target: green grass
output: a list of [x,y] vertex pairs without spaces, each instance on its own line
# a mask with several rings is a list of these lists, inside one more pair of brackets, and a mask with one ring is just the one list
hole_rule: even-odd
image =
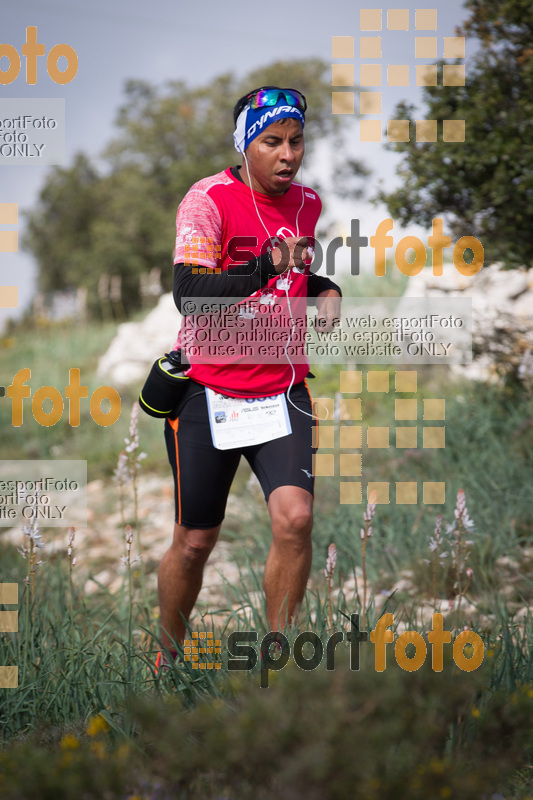
[[[124,444],[124,438],[127,434],[132,404],[137,399],[141,384],[121,392],[121,411],[119,419],[112,425],[106,427],[98,425],[90,415],[89,400],[95,389],[111,382],[96,376],[98,361],[116,333],[116,323],[77,325],[64,323],[31,330],[16,329],[10,337],[2,340],[1,362],[3,378],[7,386],[20,369],[30,367],[31,375],[27,383],[31,390],[31,396],[23,401],[23,424],[19,427],[12,427],[11,399],[5,398],[0,405],[0,423],[2,430],[2,453],[4,459],[79,459],[81,454],[88,464],[89,480],[108,477],[113,473],[118,455]],[[37,389],[47,384],[58,389],[64,400],[63,416],[54,426],[46,427],[35,421],[32,412],[32,399]],[[139,425],[145,448],[150,454],[147,467],[156,470],[167,462],[161,459],[163,439],[162,423],[142,414]],[[65,397],[65,388],[69,381],[69,371],[72,367],[80,369],[80,383],[88,387],[88,398],[81,400],[81,415],[79,427],[69,425],[68,401]],[[51,411],[51,402],[46,400],[44,410]],[[108,403],[104,401],[101,408],[104,412],[108,410]]]
[[[352,780],[353,736],[358,737],[359,780],[348,796],[365,798],[372,787],[372,797],[427,798],[432,782],[453,789],[449,797],[475,799],[510,782],[516,786],[505,798],[522,798],[531,776],[527,769],[533,707],[531,664],[533,621],[517,632],[502,607],[499,622],[485,639],[486,657],[479,671],[460,672],[446,651],[443,673],[431,673],[429,651],[423,669],[414,673],[399,670],[390,651],[385,672],[375,673],[373,645],[363,645],[360,671],[351,671],[346,641],[336,648],[335,672],[326,672],[324,660],[316,673],[299,671],[291,660],[284,671],[270,671],[267,689],[261,689],[261,662],[249,673],[227,672],[227,634],[234,629],[257,631],[258,648],[266,631],[263,608],[252,605],[246,620],[229,613],[225,623],[215,626],[215,636],[223,638],[222,671],[197,671],[188,662],[157,679],[151,666],[157,646],[152,597],[135,586],[131,606],[126,573],[122,590],[115,596],[103,594],[100,600],[84,598],[75,584],[71,598],[65,557],[56,555],[36,573],[33,603],[28,588],[21,591],[19,634],[4,634],[0,643],[0,663],[20,665],[20,687],[3,693],[0,715],[0,785],[6,798],[67,798],[85,775],[83,797],[192,797],[196,790],[203,798],[269,796],[268,790],[290,799],[294,780],[312,797],[317,784],[325,796],[346,797]],[[329,636],[324,591],[309,591],[299,630],[315,631],[325,644]],[[22,584],[24,562],[13,548],[4,550],[1,579]],[[341,593],[332,606],[337,630],[350,630],[344,615],[361,610],[360,604],[349,606]],[[249,585],[231,586],[232,595],[246,607],[250,591],[259,588],[260,576],[254,570]],[[408,628],[427,633],[412,616],[407,615]],[[378,619],[370,603],[367,629]],[[292,648],[298,630],[285,631]],[[398,609],[393,597],[381,613]],[[489,772],[483,770],[487,753],[492,753]],[[156,794],[154,784],[165,787],[168,794]],[[235,763],[246,748],[240,771]],[[286,752],[292,752],[292,766],[286,759]],[[141,795],[139,786],[151,788]]]
[[[345,644],[339,647],[339,668],[334,674],[319,668],[315,676],[292,667],[272,675],[272,689],[259,690],[260,664],[249,674],[194,670],[189,663],[157,679],[151,666],[158,644],[157,598],[137,577],[132,579],[131,596],[127,570],[119,593],[85,596],[74,567],[72,588],[65,555],[41,550],[44,565],[36,571],[34,598],[23,583],[27,562],[0,538],[0,582],[19,583],[19,633],[0,635],[0,664],[19,666],[19,689],[0,690],[0,792],[5,798],[138,797],[161,800],[172,797],[311,797],[430,797],[437,783],[441,797],[482,798],[500,790],[506,800],[522,800],[533,795],[531,764],[531,699],[533,675],[533,615],[519,622],[516,609],[532,605],[533,433],[531,397],[501,387],[451,381],[438,367],[419,372],[418,406],[426,398],[446,398],[446,428],[445,449],[408,451],[394,448],[363,452],[364,478],[379,481],[447,481],[445,505],[378,505],[365,557],[369,580],[367,608],[362,608],[361,544],[364,504],[339,506],[339,477],[317,479],[312,574],[298,629],[286,632],[292,647],[299,631],[312,630],[325,642],[330,635],[324,574],[327,546],[333,541],[339,551],[331,606],[335,628],[348,632],[350,614],[365,615],[368,631],[385,611],[394,613],[394,624],[427,636],[430,624],[420,620],[419,607],[433,598],[430,541],[438,512],[443,515],[443,528],[453,520],[457,491],[464,489],[469,513],[475,523],[469,562],[475,573],[464,599],[470,610],[445,614],[445,625],[456,637],[465,624],[481,636],[486,650],[482,669],[460,674],[449,659],[440,679],[425,668],[417,674],[395,668],[391,644],[387,670],[379,676],[373,670],[374,644],[362,645],[361,672],[350,671]],[[128,430],[130,409],[137,392],[123,393],[121,419],[102,431],[85,412],[77,430],[64,419],[48,430],[31,418],[31,400],[26,400],[24,425],[12,428],[10,402],[0,403],[3,458],[87,458],[89,479],[111,476]],[[90,393],[101,383],[94,376],[97,360],[116,330],[110,325],[14,332],[15,342],[1,353],[5,385],[20,368],[30,366],[32,395],[40,385],[66,386],[69,367],[78,367]],[[224,610],[195,619],[191,630],[214,630],[225,646],[232,630],[257,630],[259,643],[267,631],[261,594],[262,569],[271,538],[266,510],[259,499],[251,521],[223,534],[234,543],[235,559],[243,568],[242,581],[228,587]],[[140,415],[140,448],[148,453],[141,475],[167,469],[160,422]],[[394,392],[363,395],[364,425],[394,425]],[[314,396],[332,397],[338,389],[338,367],[323,366],[310,386]],[[438,571],[439,598],[453,591],[450,566]],[[401,575],[407,576],[414,590],[385,596]],[[245,744],[249,747],[241,774],[231,765]],[[233,490],[244,498],[248,472],[244,467]],[[357,570],[357,595],[343,589]],[[94,715],[103,715],[102,732],[91,733]],[[484,754],[488,752],[493,772],[483,773]],[[360,783],[352,773],[352,763],[360,764]],[[461,765],[469,765],[469,780]]]

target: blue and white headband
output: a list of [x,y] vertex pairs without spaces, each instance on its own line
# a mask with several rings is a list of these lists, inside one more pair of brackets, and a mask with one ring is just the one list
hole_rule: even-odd
[[235,149],[242,154],[256,137],[267,127],[271,124],[285,118],[293,118],[299,120],[304,128],[305,122],[304,114],[300,110],[293,106],[287,105],[285,99],[280,99],[280,101],[276,106],[264,107],[254,110],[249,103],[241,112],[237,120],[236,127],[233,136]]

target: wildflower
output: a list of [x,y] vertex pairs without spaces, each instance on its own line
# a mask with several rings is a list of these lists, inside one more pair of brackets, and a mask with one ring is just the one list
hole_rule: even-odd
[[463,528],[470,529],[474,527],[474,523],[469,516],[466,506],[466,501],[464,489],[460,489],[457,495],[456,503],[456,507],[454,511],[454,516],[457,521],[461,521]]
[[89,736],[93,737],[98,735],[102,733],[106,733],[110,730],[110,726],[101,714],[98,714],[90,718],[86,728],[86,732]]
[[138,436],[138,423],[139,405],[136,401],[133,405],[131,414],[129,431],[130,437],[125,439],[126,445],[126,453],[134,452],[137,448],[139,443]]
[[75,528],[71,526],[68,530],[67,555],[69,559],[70,565],[69,563],[70,569],[74,567],[76,563],[77,557],[72,558],[73,549],[75,537]]
[[61,738],[60,746],[62,749],[69,750],[78,749],[80,745],[79,741],[73,734],[67,734]]
[[469,586],[473,575],[473,570],[469,567],[466,568],[466,575],[468,579],[467,585],[463,587],[463,580],[462,576],[471,547],[473,543],[472,540],[465,539],[463,535],[466,531],[472,530],[474,526],[474,522],[469,516],[466,504],[466,498],[464,490],[460,488],[456,498],[456,507],[454,511],[454,520],[452,524],[447,527],[447,533],[452,543],[452,561],[455,572],[454,588],[458,598],[458,604],[460,604],[461,598],[465,593]]
[[[136,555],[136,556],[130,559],[129,555],[125,556],[122,556],[120,559],[121,563],[126,567],[131,566],[135,563],[140,562],[142,557],[140,555]],[[137,577],[141,574],[139,573],[133,576]]]
[[337,557],[337,550],[335,544],[331,543],[328,548],[328,553],[326,565],[326,569],[323,571],[326,579],[327,593],[327,605],[329,626],[332,628],[333,624],[331,604],[331,593],[333,586],[333,580]]
[[428,546],[431,552],[436,553],[440,562],[440,566],[444,566],[443,559],[448,556],[447,551],[439,552],[443,543],[442,532],[442,515],[438,514],[436,520],[434,534],[430,540]]
[[106,749],[104,741],[94,741],[90,743],[90,748],[92,752],[93,752],[101,759],[105,758],[106,753]]
[[[441,545],[442,539],[441,533],[442,529],[442,514],[438,514],[436,519],[434,535],[430,542],[430,549],[434,550]],[[436,547],[431,547],[432,542]]]
[[138,402],[135,402],[132,407],[129,430],[129,437],[125,438],[126,447],[119,457],[119,461],[115,473],[116,479],[119,484],[120,490],[120,498],[122,523],[124,523],[125,519],[124,514],[124,498],[123,487],[125,482],[129,477],[132,485],[135,523],[135,527],[137,536],[137,548],[141,551],[138,506],[138,476],[142,460],[146,457],[146,453],[143,452],[136,454],[139,447],[138,424],[138,419],[140,406]]
[[72,556],[73,547],[75,538],[75,528],[72,527],[68,529],[68,531],[67,554],[69,558]]
[[365,526],[359,530],[362,541],[362,560],[363,582],[363,591],[362,624],[364,629],[365,624],[366,610],[367,584],[366,559],[366,547],[369,537],[372,536],[372,529],[371,525],[375,512],[378,496],[377,490],[372,490],[369,495],[366,509],[363,515]]
[[[25,585],[30,587],[31,591],[31,598],[33,601],[34,590],[33,577],[37,569],[47,563],[41,559],[36,560],[36,554],[39,549],[43,549],[46,546],[41,533],[36,519],[34,517],[30,523],[24,526],[23,531],[26,538],[27,536],[27,543],[23,543],[22,547],[17,549],[23,558],[29,560],[27,574],[24,580]],[[36,491],[36,505],[38,504],[40,492]]]
[[468,582],[466,586],[463,590],[463,594],[466,593],[466,592],[469,587],[471,583],[474,572],[472,568],[471,567],[467,567],[465,571],[465,573],[468,579]]
[[36,519],[34,518],[29,525],[25,525],[23,529],[24,533],[30,540],[30,545],[33,545],[33,548],[45,548],[45,543],[42,539],[42,535],[38,526]]
[[366,510],[363,515],[364,522],[371,522],[375,513],[376,506],[377,502],[378,494],[376,490],[372,490],[370,493]]
[[[125,438],[126,447],[125,449],[126,459],[128,458],[128,454],[134,454],[139,447],[138,426],[138,419],[140,406],[138,402],[135,402],[132,407],[131,418],[130,416],[129,438]],[[145,458],[147,453],[141,452],[135,459],[136,464]]]
[[128,456],[125,451],[121,451],[118,460],[117,466],[114,471],[113,479],[118,488],[120,509],[122,524],[125,525],[125,488],[130,478],[130,470],[128,464]]
[[[445,565],[445,559],[448,555],[447,551],[440,551],[443,544],[442,529],[442,515],[438,514],[436,518],[434,533],[428,544],[428,548],[433,554],[433,593],[436,603],[437,595],[437,591],[436,587],[437,581],[437,563],[442,569]],[[423,560],[427,563],[432,563],[427,559]]]
[[125,530],[126,554],[125,556],[122,556],[120,560],[123,565],[129,568],[135,563],[141,560],[141,556],[137,555],[133,557],[131,555],[131,551],[133,540],[133,531],[130,525],[126,525]]
[[333,577],[336,565],[337,555],[337,550],[334,542],[328,546],[328,553],[326,567],[324,574],[330,586],[332,586]]
[[117,750],[116,752],[116,756],[121,759],[123,759],[127,758],[130,754],[130,748],[128,744],[124,743],[124,744],[120,745]]
[[114,481],[120,486],[125,485],[129,479],[128,458],[126,451],[123,450],[119,455],[117,466],[114,471]]

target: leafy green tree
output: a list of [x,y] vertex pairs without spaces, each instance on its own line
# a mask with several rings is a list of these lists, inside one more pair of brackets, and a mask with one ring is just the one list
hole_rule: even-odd
[[[39,285],[43,291],[62,290],[72,286],[86,286],[94,312],[98,309],[97,285],[101,274],[121,275],[124,308],[129,313],[140,305],[139,277],[154,267],[161,268],[164,289],[171,289],[175,212],[183,197],[195,181],[241,162],[233,146],[233,106],[240,96],[262,84],[297,87],[306,95],[309,106],[306,116],[306,142],[309,154],[317,141],[327,136],[340,141],[340,121],[331,114],[331,87],[329,66],[316,58],[291,62],[278,62],[238,80],[231,73],[220,76],[206,86],[193,88],[182,82],[171,82],[160,88],[141,81],[128,81],[125,88],[125,100],[117,116],[117,135],[103,153],[105,171],[100,175],[84,155],[78,155],[70,168],[56,168],[49,173],[36,208],[29,213],[25,247],[33,253],[39,264]],[[365,170],[355,161],[350,168],[355,177]]]
[[392,193],[381,192],[377,197],[387,204],[391,216],[404,224],[414,221],[430,228],[433,218],[440,215],[447,219],[448,228],[457,236],[474,235],[480,239],[485,249],[485,261],[500,260],[509,268],[523,265],[533,267],[533,83],[533,5],[530,0],[466,0],[471,15],[457,34],[467,36],[477,48],[473,56],[467,51],[465,86],[442,86],[442,62],[439,66],[439,86],[426,86],[423,91],[427,108],[426,119],[466,121],[466,141],[461,143],[445,143],[439,126],[439,141],[432,143],[414,142],[414,107],[402,102],[395,111],[395,119],[410,119],[411,141],[388,146],[405,156],[398,172],[403,185]]
[[97,188],[99,183],[99,176],[85,154],[77,154],[70,168],[55,168],[50,171],[40,195],[38,208],[27,216],[27,228],[25,236],[25,245],[36,257],[39,267],[39,286],[44,292],[83,284],[80,278],[85,271],[85,254],[90,251],[92,221],[98,212]]

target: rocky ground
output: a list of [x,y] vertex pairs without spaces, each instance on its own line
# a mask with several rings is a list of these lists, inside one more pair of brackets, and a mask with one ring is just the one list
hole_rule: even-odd
[[[74,548],[76,564],[73,570],[75,585],[83,588],[85,595],[93,595],[104,589],[115,595],[124,584],[125,568],[120,559],[125,555],[125,530],[119,505],[117,487],[110,481],[94,480],[87,485],[87,527],[76,529]],[[155,591],[158,564],[171,543],[174,520],[173,482],[171,476],[140,475],[138,496],[141,552],[148,593]],[[199,601],[199,608],[204,611],[228,606],[228,602],[224,585],[236,585],[239,580],[239,569],[234,559],[234,547],[221,536],[205,570],[205,578]],[[44,561],[55,553],[63,553],[67,558],[67,530],[63,528],[48,528],[42,531],[47,546],[39,553]],[[225,525],[228,530],[236,530],[251,517],[251,510],[246,502],[230,494]],[[24,538],[21,528],[0,531],[2,541],[20,547]],[[129,496],[125,502],[124,516],[126,523],[134,524],[134,508],[132,500]],[[137,538],[135,536],[132,551],[133,558],[138,554]]]
[[[191,624],[195,628],[205,616],[212,623],[226,624],[229,612],[241,618],[250,618],[252,608],[263,610],[264,599],[244,565],[247,545],[254,543],[247,537],[259,509],[266,515],[256,481],[252,476],[241,495],[230,494],[223,530],[205,570],[204,583]],[[87,527],[76,530],[74,552],[76,563],[73,572],[75,585],[89,597],[105,590],[116,596],[125,585],[126,569],[121,560],[125,553],[124,527],[117,487],[110,481],[95,480],[87,486]],[[141,552],[148,597],[153,597],[153,614],[158,615],[156,595],[157,568],[171,541],[174,513],[172,476],[140,475],[138,496]],[[422,599],[412,571],[404,570],[398,575],[382,579],[379,587],[368,586],[368,599],[373,598],[378,615],[391,595],[410,611],[409,618],[421,627],[429,626],[435,611],[443,613],[446,622],[454,612],[448,599]],[[524,625],[533,613],[533,599],[527,591],[527,578],[533,567],[533,547],[526,547],[515,555],[502,557],[496,562],[497,575],[495,581],[500,599],[505,601],[515,625]],[[467,597],[461,600],[461,621],[469,627],[489,632],[496,618],[486,602],[477,604]],[[354,608],[357,591],[363,591],[363,572],[357,567],[354,574],[347,576],[340,588],[335,578],[331,606],[336,609],[338,593],[343,592],[348,608]],[[43,531],[46,547],[40,554],[45,561],[55,554],[67,555],[67,529],[49,528]],[[0,531],[1,541],[20,547],[24,537],[20,528]],[[124,517],[127,523],[134,523],[134,510],[131,493],[125,498]],[[310,586],[324,591],[324,579],[321,573],[311,579]],[[410,627],[395,614],[396,632],[399,634]],[[136,536],[131,550],[133,559],[138,553]],[[264,564],[257,564],[257,574],[261,577]],[[134,565],[137,585],[139,581],[138,565]]]

